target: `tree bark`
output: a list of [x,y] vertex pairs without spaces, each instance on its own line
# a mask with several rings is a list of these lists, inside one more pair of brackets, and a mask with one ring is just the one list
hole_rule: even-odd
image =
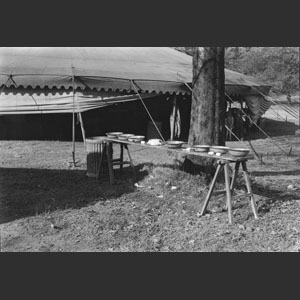
[[[192,146],[197,144],[214,145],[225,145],[226,132],[225,129],[225,121],[226,105],[224,89],[225,78],[224,63],[224,47],[208,47],[200,48],[198,47],[194,49],[193,62],[193,90],[192,97],[191,116],[189,138],[189,145]],[[200,167],[200,172],[211,170],[213,166],[213,160],[209,159],[201,159],[192,155],[190,155],[186,158]]]

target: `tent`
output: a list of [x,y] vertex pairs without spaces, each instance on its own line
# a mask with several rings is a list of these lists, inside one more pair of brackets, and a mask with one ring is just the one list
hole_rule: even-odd
[[[118,102],[130,101],[138,99],[135,89],[144,97],[160,94],[191,94],[186,84],[191,85],[192,79],[192,57],[168,47],[112,47],[90,48],[16,48],[2,47],[0,51],[0,84],[1,90],[0,115],[11,114],[53,113],[80,112]],[[227,94],[245,96],[250,108],[254,114],[263,113],[260,109],[261,104],[265,104],[259,92],[267,95],[271,87],[263,84],[251,77],[225,69],[225,89]],[[73,88],[76,92],[74,100]]]
[[[98,48],[80,47],[42,47],[20,48],[2,47],[0,51],[0,115],[67,113],[73,113],[73,125],[74,123],[74,115],[83,112],[115,104],[155,97],[159,95],[191,95],[192,73],[192,57],[174,49],[166,47],[102,47]],[[225,90],[227,95],[243,97],[250,109],[252,119],[257,120],[272,104],[263,96],[268,94],[271,87],[259,82],[253,78],[230,70],[225,70]]]

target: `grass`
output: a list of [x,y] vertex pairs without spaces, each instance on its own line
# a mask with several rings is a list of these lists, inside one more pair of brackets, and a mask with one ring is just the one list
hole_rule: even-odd
[[[236,251],[299,251],[300,214],[300,162],[299,158],[300,144],[293,133],[294,127],[268,120],[264,125],[267,132],[277,132],[273,139],[285,149],[293,148],[291,155],[287,157],[273,144],[272,140],[259,138],[253,140],[253,144],[258,153],[263,156],[263,165],[258,161],[249,161],[249,168],[259,211],[259,220],[254,220],[248,199],[234,201],[234,225],[229,226],[224,199],[214,197],[208,207],[208,214],[202,218],[198,215],[208,188],[207,176],[193,175],[180,171],[180,164],[183,160],[183,156],[152,149],[142,151],[138,146],[130,147],[138,175],[137,181],[133,180],[131,170],[125,167],[123,176],[116,171],[116,186],[110,186],[108,180],[103,178],[100,182],[85,176],[86,168],[85,148],[81,142],[76,144],[76,158],[79,162],[75,170],[71,164],[71,142],[0,141],[0,183],[1,251],[78,251],[143,252]],[[243,192],[243,182],[240,176],[240,187],[237,192]],[[228,142],[230,146],[241,146],[239,142]],[[217,188],[222,188],[223,183],[220,181]],[[119,149],[115,147],[114,152],[117,156]]]

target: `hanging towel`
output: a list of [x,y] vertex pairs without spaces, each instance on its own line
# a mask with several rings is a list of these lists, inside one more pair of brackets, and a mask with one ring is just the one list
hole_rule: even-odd
[[[171,138],[172,136],[175,138],[179,138],[181,133],[181,118],[179,109],[177,105],[174,105],[170,115],[170,120]],[[175,119],[174,121],[174,117],[175,115]],[[174,126],[174,122],[175,120],[175,124]],[[174,133],[173,131],[174,129]]]

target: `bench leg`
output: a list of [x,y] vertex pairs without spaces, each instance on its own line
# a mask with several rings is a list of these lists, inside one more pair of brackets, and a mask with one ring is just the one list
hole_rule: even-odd
[[258,214],[254,197],[251,185],[251,182],[249,177],[247,168],[246,163],[247,162],[242,162],[243,171],[244,177],[246,184],[247,188],[247,192],[250,194],[251,204],[255,220],[256,219],[258,219]]
[[101,149],[102,151],[101,152],[99,164],[97,174],[97,180],[99,180],[100,176],[101,169],[103,160],[103,156],[105,155],[106,147],[106,143],[102,143],[104,144],[101,144],[102,149]]
[[120,144],[120,172],[122,175],[123,171],[123,164],[124,150],[124,146],[121,142]]
[[232,180],[231,183],[230,188],[232,192],[234,189],[237,177],[240,165],[240,162],[236,162],[234,171],[233,172]]
[[232,224],[233,224],[232,209],[232,198],[230,186],[230,176],[229,167],[229,163],[225,163],[224,167],[225,179],[226,196],[227,200],[228,215],[229,219],[229,223]]
[[112,160],[112,150],[111,143],[109,143],[106,148],[107,157],[108,163],[109,174],[110,180],[110,184],[113,185],[114,183],[113,167]]
[[[234,190],[237,177],[240,165],[240,162],[236,162],[235,167],[233,171],[232,179],[231,181],[230,188],[232,195]],[[227,211],[228,207],[227,202],[226,203],[225,208]]]
[[124,145],[126,150],[127,150],[127,155],[128,153],[129,160],[133,173],[134,179],[136,179],[135,167],[134,166],[130,153],[129,149],[127,144]]
[[209,201],[212,195],[214,187],[215,187],[216,181],[219,174],[220,170],[222,166],[221,163],[219,163],[216,170],[215,174],[209,189],[208,193],[204,202],[204,204],[200,213],[201,217],[202,216],[205,214],[208,204]]

